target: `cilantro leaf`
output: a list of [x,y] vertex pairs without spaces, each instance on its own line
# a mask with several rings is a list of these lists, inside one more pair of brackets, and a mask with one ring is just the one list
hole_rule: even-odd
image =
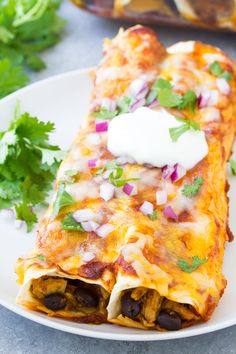
[[118,111],[117,110],[113,111],[109,111],[109,110],[103,107],[99,107],[101,108],[97,111],[92,112],[92,114],[95,118],[102,119],[111,119],[115,117],[118,113]]
[[118,166],[118,164],[116,160],[111,160],[107,162],[105,168],[107,169],[105,170],[109,170],[116,169]]
[[36,258],[43,262],[46,262],[47,260],[45,256],[41,255],[37,255]]
[[181,104],[182,100],[182,95],[179,94],[174,92],[170,89],[164,88],[159,91],[158,97],[158,101],[162,107],[177,107]]
[[221,66],[218,61],[214,61],[209,67],[210,72],[214,75],[217,76],[219,76],[223,71],[222,67]]
[[36,118],[31,116],[27,113],[20,114],[19,104],[16,107],[14,118],[10,124],[9,129],[0,133],[0,208],[15,207],[18,219],[25,220],[27,224],[27,231],[32,230],[34,223],[38,220],[35,214],[32,210],[32,206],[45,204],[45,199],[50,189],[60,161],[62,157],[62,153],[58,147],[49,144],[49,133],[54,129],[54,125],[49,122],[47,123],[41,122]]
[[202,185],[204,181],[202,177],[195,177],[193,183],[191,184],[185,184],[182,190],[182,194],[187,197],[193,197],[197,195],[199,193],[201,185]]
[[119,113],[119,114],[128,113],[130,110],[130,106],[132,105],[132,101],[131,97],[125,96],[123,96],[118,98],[116,104],[117,102],[117,106]]
[[0,98],[24,86],[29,82],[28,77],[23,70],[24,66],[36,71],[40,70],[46,67],[46,63],[37,55],[42,51],[47,48],[56,44],[60,39],[65,22],[56,14],[61,2],[57,0],[31,0],[27,1],[21,0],[5,0],[0,2]]
[[15,206],[16,218],[19,220],[23,220],[26,222],[27,228],[27,232],[33,231],[32,230],[34,225],[37,221],[37,217],[35,213],[32,210],[31,206],[22,202],[22,203],[15,204]]
[[202,265],[207,262],[207,258],[200,259],[198,256],[193,256],[192,259],[192,264],[189,263],[189,262],[182,258],[179,259],[176,264],[177,264],[178,267],[185,272],[190,273],[194,271],[200,267]]
[[156,211],[158,210],[154,210],[153,213],[148,215],[151,221],[152,220],[153,221],[157,219],[158,212]]
[[117,187],[121,187],[125,185],[126,183],[131,181],[135,181],[139,180],[139,178],[135,178],[123,179],[117,179],[109,178],[110,182],[115,186]]
[[182,134],[183,134],[187,131],[192,130],[190,129],[196,130],[200,130],[200,124],[191,120],[184,119],[177,117],[175,119],[183,123],[184,124],[176,127],[170,128],[169,129],[169,133],[171,138],[173,142],[176,142]]
[[61,226],[63,230],[76,231],[84,232],[85,231],[82,226],[81,223],[78,222],[77,223],[70,212],[61,222]]
[[58,214],[61,208],[63,208],[63,207],[75,204],[75,201],[68,192],[66,192],[65,188],[65,184],[61,183],[57,192],[57,195],[55,201],[53,205],[52,217],[55,218]]
[[11,93],[24,86],[29,82],[28,78],[24,72],[23,71],[22,67],[13,65],[10,61],[10,60],[6,58],[7,59],[0,60],[0,98],[2,98]]
[[232,80],[233,76],[231,72],[227,71],[225,71],[221,74],[220,75],[219,77],[222,78],[224,78],[228,81]]
[[236,161],[232,159],[228,162],[230,162],[230,166],[231,172],[233,176],[236,176]]
[[182,102],[180,104],[178,108],[181,109],[189,108],[192,112],[194,111],[196,106],[197,100],[197,96],[193,90],[189,90],[183,95],[182,100]]
[[158,78],[160,79],[156,80],[152,87],[152,90],[156,90],[159,91],[161,89],[171,89],[172,87],[172,85],[170,81],[168,80],[162,79],[164,78]]

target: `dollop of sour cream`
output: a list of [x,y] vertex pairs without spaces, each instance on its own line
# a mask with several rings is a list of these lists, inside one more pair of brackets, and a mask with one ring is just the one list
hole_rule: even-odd
[[164,109],[154,110],[143,106],[132,113],[122,114],[117,116],[110,122],[108,130],[108,150],[115,156],[126,156],[132,158],[139,164],[143,164],[147,163],[160,168],[166,165],[173,165],[177,163],[184,167],[187,171],[192,168],[208,154],[208,147],[204,131],[189,130],[181,135],[176,142],[173,142],[170,135],[169,129],[183,125],[183,123],[179,121],[171,114]]

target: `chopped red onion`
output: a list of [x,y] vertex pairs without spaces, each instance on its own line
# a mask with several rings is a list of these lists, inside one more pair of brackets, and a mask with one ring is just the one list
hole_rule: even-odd
[[217,104],[219,100],[219,92],[216,90],[211,90],[209,91],[210,95],[208,102],[208,106],[213,106]]
[[83,257],[81,257],[84,262],[88,262],[95,258],[95,254],[91,252],[86,252],[81,256]]
[[83,228],[86,232],[93,232],[91,231],[95,232],[95,231],[99,226],[99,224],[93,221],[84,221],[86,222],[81,222],[81,224]]
[[12,209],[8,208],[4,209],[2,209],[0,213],[0,215],[2,218],[7,220],[8,219],[12,219],[14,216],[14,211]]
[[114,226],[108,223],[102,225],[96,230],[96,234],[100,237],[102,238],[105,237],[112,232],[115,228]]
[[90,159],[92,160],[88,160],[88,167],[93,168],[97,166],[97,163],[98,159]]
[[174,167],[174,171],[171,175],[171,178],[172,182],[175,182],[182,178],[186,173],[186,169],[179,164],[175,164]]
[[208,103],[210,96],[210,92],[208,91],[203,91],[198,97],[198,104],[199,108],[202,108],[207,106],[208,104]]
[[154,99],[148,106],[149,108],[153,108],[159,105],[159,101],[158,103],[157,99]]
[[208,107],[203,109],[202,108],[201,112],[203,119],[205,122],[216,121],[220,120],[221,118],[220,110],[215,107]]
[[130,84],[129,88],[129,92],[133,97],[137,99],[141,99],[141,98],[145,97],[149,89],[148,88],[146,81],[145,81],[142,79],[136,79]]
[[115,100],[113,100],[109,98],[103,98],[101,101],[101,106],[108,110],[109,111],[113,112],[113,110],[114,112],[116,108],[116,104]]
[[139,108],[145,105],[146,100],[144,99],[146,98],[142,98],[140,99],[131,105],[130,111],[133,112]]
[[139,210],[145,215],[151,215],[153,213],[154,209],[153,204],[147,201],[145,201],[142,205]]
[[159,190],[161,191],[157,191],[156,194],[156,204],[158,205],[162,205],[166,203],[167,201],[167,192],[163,190]]
[[217,87],[222,94],[227,95],[229,94],[231,90],[230,86],[228,82],[225,78],[217,78],[216,83]]
[[104,183],[100,185],[100,197],[106,201],[107,201],[113,198],[115,190],[114,184],[113,186],[112,184],[108,182],[104,182]]
[[108,130],[108,122],[106,121],[102,121],[100,122],[96,122],[95,126],[96,128],[96,132],[104,132]]
[[101,175],[97,176],[96,176],[92,179],[96,182],[94,183],[101,184],[104,180],[102,175]]
[[128,183],[125,183],[124,187],[123,188],[123,192],[127,194],[129,196],[130,196],[134,188],[134,186]]
[[165,208],[163,212],[163,213],[166,217],[170,219],[177,220],[178,218],[177,214],[175,213],[171,206],[169,206]]
[[162,177],[165,179],[170,178],[172,174],[175,170],[174,166],[167,165],[163,167],[162,170]]
[[93,220],[95,217],[95,216],[94,212],[90,209],[82,209],[75,211],[73,214],[73,218],[74,218],[76,222],[80,222]]
[[130,157],[122,156],[123,157],[118,157],[116,160],[118,165],[130,164],[134,164],[135,162],[135,160]]

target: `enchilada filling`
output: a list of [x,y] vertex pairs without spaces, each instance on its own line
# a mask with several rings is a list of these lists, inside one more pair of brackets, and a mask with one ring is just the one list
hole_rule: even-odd
[[41,278],[32,280],[30,291],[33,297],[39,301],[41,307],[45,308],[50,312],[56,312],[61,311],[69,313],[79,317],[89,316],[95,314],[106,315],[106,308],[109,298],[108,292],[99,285],[88,284],[76,279],[68,279],[57,277],[42,276]]
[[193,307],[186,304],[182,304],[169,300],[164,297],[160,296],[157,290],[140,287],[133,289],[124,291],[121,296],[121,314],[123,317],[127,317],[135,321],[139,322],[146,327],[152,327],[159,330],[179,330],[190,322],[200,320],[200,317],[196,313]]

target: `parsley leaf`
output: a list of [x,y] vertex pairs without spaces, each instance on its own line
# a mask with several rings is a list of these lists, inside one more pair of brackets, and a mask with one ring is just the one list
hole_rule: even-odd
[[77,223],[70,212],[61,222],[61,226],[63,230],[76,231],[84,232],[85,231],[82,226],[81,223],[78,222]]
[[191,120],[184,119],[177,117],[176,118],[176,119],[184,124],[176,127],[170,128],[169,129],[170,136],[173,142],[176,142],[182,134],[183,134],[187,131],[192,129],[198,131],[196,130],[200,130],[200,124]]
[[218,61],[214,61],[209,67],[210,72],[214,75],[217,76],[219,76],[223,71],[222,67],[221,66]]
[[200,267],[202,265],[207,262],[207,258],[200,259],[198,256],[193,256],[192,259],[192,264],[189,264],[185,259],[181,258],[176,263],[179,268],[185,272],[190,273],[194,271]]
[[75,201],[68,192],[66,192],[65,188],[65,184],[61,183],[57,192],[57,195],[55,201],[53,205],[52,217],[55,218],[58,214],[61,208],[62,208],[65,206],[67,206],[75,204]]
[[37,221],[37,217],[35,213],[32,210],[31,206],[23,202],[21,203],[15,204],[15,206],[16,218],[19,220],[23,220],[26,222],[27,228],[27,232],[33,231],[32,230],[34,225]]
[[59,41],[65,22],[57,15],[57,11],[60,5],[60,0],[5,0],[0,2],[0,98],[1,98],[27,84],[29,80],[23,69],[25,66],[30,69],[37,71],[46,67],[46,63],[37,55],[43,50],[54,45]]
[[187,197],[193,197],[197,195],[199,193],[201,185],[202,185],[204,181],[202,177],[195,177],[193,183],[194,184],[185,184],[182,190],[182,194]]
[[102,119],[111,119],[115,117],[118,113],[118,111],[117,110],[113,111],[109,111],[109,110],[103,107],[100,107],[98,111],[96,111],[92,112],[92,114],[95,118]]
[[236,161],[232,159],[230,161],[230,167],[232,175],[236,176]]

